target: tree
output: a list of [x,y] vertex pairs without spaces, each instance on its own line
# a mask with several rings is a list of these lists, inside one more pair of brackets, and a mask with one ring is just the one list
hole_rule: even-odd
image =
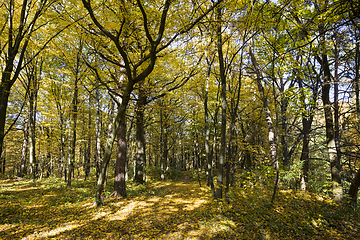
[[223,179],[223,169],[226,159],[226,135],[227,119],[226,110],[227,106],[226,101],[226,79],[224,62],[223,53],[222,46],[223,48],[222,32],[222,28],[221,24],[222,20],[222,14],[223,8],[218,7],[216,11],[217,29],[216,33],[217,35],[217,48],[219,64],[219,70],[221,86],[220,102],[221,104],[221,136],[220,151],[219,164],[217,169],[218,173],[217,180],[216,195],[216,199],[222,199]]
[[323,72],[322,95],[322,99],[324,107],[325,122],[326,134],[326,139],[329,157],[332,181],[333,183],[333,188],[334,198],[337,202],[341,202],[343,193],[341,182],[340,167],[341,169],[340,157],[339,159],[336,150],[334,127],[333,119],[332,106],[330,99],[330,93],[332,74],[331,76],[330,68],[327,55],[325,51],[325,34],[324,23],[319,23],[320,45],[322,49],[321,57],[317,55],[317,59],[319,63]]
[[102,163],[97,185],[97,189],[94,204],[97,206],[103,204],[103,195],[102,197],[106,175],[106,170],[110,159],[113,143],[121,121],[124,117],[126,109],[130,99],[130,94],[132,93],[135,84],[140,83],[153,71],[156,61],[159,52],[169,46],[179,35],[189,31],[201,19],[211,10],[207,11],[190,24],[184,27],[173,35],[166,43],[162,43],[164,33],[169,9],[170,11],[171,0],[166,0],[162,7],[161,13],[159,18],[151,19],[151,21],[157,25],[156,29],[149,29],[149,16],[140,0],[136,0],[136,6],[140,12],[143,20],[142,25],[146,38],[146,47],[149,53],[137,60],[131,60],[130,55],[131,53],[126,46],[124,36],[130,32],[123,28],[125,23],[131,20],[130,11],[126,10],[132,6],[123,1],[119,7],[120,11],[123,15],[116,30],[109,31],[97,18],[92,6],[91,1],[82,0],[84,6],[88,12],[92,21],[100,32],[113,44],[117,50],[120,58],[124,62],[123,66],[120,62],[102,55],[107,60],[121,67],[125,68],[125,74],[127,78],[126,86],[122,94],[122,102],[115,118],[110,137],[107,139],[103,162]]
[[277,158],[276,144],[275,139],[275,132],[272,119],[268,101],[265,92],[262,81],[263,81],[263,78],[258,64],[255,56],[252,50],[251,44],[250,43],[249,52],[251,59],[251,61],[254,67],[256,75],[256,80],[261,99],[263,103],[263,106],[266,118],[266,121],[268,125],[268,134],[269,138],[268,138],[270,146],[271,159],[272,165],[276,172],[276,177],[274,191],[271,201],[273,203],[276,195],[277,187],[278,189],[279,177],[279,166]]
[[140,88],[138,91],[138,96],[136,108],[135,113],[136,111],[136,149],[134,177],[134,182],[140,183],[140,184],[144,183],[144,166],[146,163],[145,145],[144,120],[144,109],[147,101],[144,89],[140,86]]
[[[38,31],[37,24],[38,20],[42,17],[43,14],[55,1],[42,0],[38,1],[32,1],[24,0],[19,2],[12,0],[1,5],[2,11],[7,12],[7,17],[4,21],[0,23],[2,31],[1,32],[2,37],[5,37],[5,41],[1,41],[1,49],[0,53],[2,56],[4,66],[1,70],[0,97],[0,160],[3,147],[3,143],[5,135],[4,128],[5,130],[5,123],[7,112],[8,101],[11,89],[18,78],[21,70],[31,59],[26,62],[24,60],[27,50],[33,35]],[[34,53],[34,57],[38,55]]]
[[71,144],[70,148],[71,148],[69,161],[68,166],[68,176],[67,187],[71,187],[71,178],[74,170],[75,154],[76,150],[77,128],[78,105],[78,97],[79,89],[78,84],[82,76],[81,75],[81,57],[83,49],[83,41],[80,37],[78,45],[78,50],[76,54],[76,57],[75,64],[71,70],[72,74],[74,78],[74,85],[72,103],[72,114],[71,118],[72,124],[72,135]]

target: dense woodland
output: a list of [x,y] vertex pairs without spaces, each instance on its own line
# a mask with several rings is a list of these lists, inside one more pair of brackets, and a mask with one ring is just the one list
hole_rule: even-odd
[[104,190],[108,179],[113,179],[112,196],[127,196],[127,182],[142,184],[152,179],[166,180],[183,171],[190,171],[200,183],[205,174],[210,196],[230,202],[229,193],[233,187],[270,187],[272,193],[267,201],[276,202],[278,192],[282,190],[306,191],[332,197],[337,203],[350,202],[356,205],[360,176],[360,126],[359,75],[360,4],[357,0],[313,1],[165,0],[161,1],[149,0],[81,0],[8,0],[0,2],[0,61],[1,73],[0,96],[0,166],[2,178],[30,179],[35,182],[51,177],[63,180],[69,188],[78,179],[96,179],[97,184],[93,186],[96,207],[104,203]]

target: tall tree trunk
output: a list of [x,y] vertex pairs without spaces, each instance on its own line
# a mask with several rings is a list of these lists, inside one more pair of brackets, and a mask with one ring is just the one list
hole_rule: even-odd
[[92,142],[91,133],[92,126],[91,109],[90,110],[91,102],[91,95],[89,95],[89,106],[88,127],[88,131],[87,135],[88,137],[87,142],[87,146],[86,150],[84,167],[85,171],[85,180],[89,177],[90,171],[91,152],[91,140]]
[[4,150],[0,159],[0,173],[6,174],[5,173],[6,167],[6,153],[5,149],[6,145],[6,141],[4,141],[3,144]]
[[45,141],[46,149],[46,158],[47,162],[46,177],[50,177],[53,173],[53,160],[52,153],[51,151],[53,142],[52,135],[52,130],[50,127],[46,127],[46,143]]
[[114,190],[113,196],[126,197],[127,197],[126,188],[126,181],[125,177],[126,173],[127,149],[126,132],[126,124],[125,117],[122,118],[120,124],[117,134],[117,155],[115,167],[115,171]]
[[[111,103],[110,109],[108,114],[109,116],[109,120],[108,129],[107,138],[108,140],[111,136],[112,132],[113,118],[115,107],[115,102],[112,98],[110,105]],[[106,188],[107,178],[105,177],[104,184],[104,188]],[[106,171],[105,175],[106,177],[107,175],[107,168]]]
[[[215,198],[215,189],[213,181],[213,175],[212,160],[210,150],[210,142],[209,144],[210,138],[209,115],[208,110],[208,97],[209,85],[210,75],[211,65],[209,65],[209,67],[206,80],[205,99],[204,103],[205,119],[205,147],[207,166],[207,186],[211,187],[212,197]],[[183,145],[182,148],[183,150]]]
[[220,99],[221,105],[222,114],[221,119],[221,134],[220,153],[218,169],[217,185],[216,192],[216,199],[222,199],[223,181],[223,167],[225,163],[226,159],[226,128],[227,124],[226,111],[226,81],[224,61],[223,55],[222,44],[223,46],[222,37],[222,28],[221,24],[222,18],[222,8],[218,6],[216,14],[216,18],[218,23],[217,26],[217,47],[220,71],[221,89]]
[[266,119],[268,126],[268,136],[270,147],[270,151],[271,155],[272,165],[276,172],[276,176],[274,190],[273,195],[271,201],[273,203],[275,199],[276,194],[279,182],[279,166],[277,158],[277,154],[275,136],[275,132],[271,116],[271,113],[268,102],[263,85],[262,84],[262,80],[263,78],[261,72],[254,54],[253,55],[252,48],[251,44],[250,42],[249,52],[251,59],[253,65],[255,69],[257,85],[258,86],[258,90],[262,99],[264,112],[265,112]]
[[61,159],[61,178],[63,174],[64,176],[64,181],[67,182],[67,175],[65,157],[65,133],[63,112],[62,113],[61,107],[59,112],[60,114],[60,141],[61,147],[60,145]]
[[[310,136],[310,132],[312,121],[312,114],[309,116],[306,112],[302,114],[302,128],[303,134],[302,151],[300,159],[300,161],[303,161],[301,180],[301,190],[306,192],[308,183],[309,163],[309,156],[310,148],[309,150]],[[303,109],[305,110],[306,106],[305,99],[305,95],[303,89],[302,79],[298,77],[298,81],[299,87],[301,91],[301,96],[300,96]]]
[[[281,126],[282,130],[281,139],[282,150],[283,158],[283,163],[284,167],[288,167],[290,163],[290,159],[288,147],[288,138],[287,140],[288,133],[287,120],[286,111],[287,113],[288,98],[282,96],[281,101]],[[283,80],[281,77],[280,90],[283,95],[285,88],[285,83],[284,85]]]
[[217,126],[218,120],[219,108],[220,107],[216,106],[214,116],[214,120],[213,127],[214,131],[213,136],[212,156],[213,156],[212,159],[213,163],[212,161],[213,168],[214,166],[217,170],[218,164],[218,150],[217,137],[218,139]]
[[339,51],[338,53],[339,40],[336,31],[335,36],[335,45],[334,49],[335,53],[334,52],[335,58],[335,64],[334,68],[335,73],[334,80],[334,127],[335,143],[337,158],[340,162],[341,157],[340,140],[340,133],[339,112],[339,76],[338,72],[339,66]]
[[146,163],[146,157],[145,150],[146,152],[144,125],[144,110],[146,103],[146,98],[144,90],[141,87],[139,90],[139,97],[137,101],[136,116],[136,146],[135,167],[134,182],[142,184],[143,182],[144,184],[144,167]]
[[29,123],[29,119],[27,117],[24,123],[23,134],[23,141],[21,153],[20,164],[18,172],[18,176],[21,177],[23,177],[26,173],[27,172],[26,165],[27,153],[29,137],[29,131],[28,127]]
[[36,157],[36,115],[37,97],[38,85],[36,77],[34,72],[33,72],[28,76],[29,78],[29,111],[29,125],[30,135],[29,144],[30,146],[29,153],[30,173],[32,177],[32,180],[35,181],[38,171],[38,165]]
[[230,172],[234,163],[235,155],[235,145],[234,138],[236,134],[235,124],[236,122],[236,118],[239,106],[240,99],[240,95],[242,79],[242,73],[241,71],[243,63],[243,51],[241,51],[240,60],[240,68],[238,81],[237,86],[236,99],[233,98],[231,101],[231,111],[232,109],[231,115],[230,132],[228,148],[228,161],[226,165],[226,179],[225,198],[226,202],[230,203],[228,192],[229,194],[229,190],[231,178]]
[[[197,175],[198,179],[199,186],[201,187],[200,172],[201,174],[201,162],[199,146],[198,132],[197,128],[195,132],[196,134],[194,140],[194,157],[196,160]],[[195,127],[196,129],[196,126]]]
[[130,99],[130,95],[133,89],[134,83],[134,82],[130,80],[127,84],[126,88],[123,93],[122,100],[122,101],[119,107],[118,112],[115,119],[113,125],[112,123],[111,133],[108,138],[106,143],[103,161],[102,161],[98,179],[97,184],[97,188],[95,196],[95,200],[94,205],[97,206],[103,204],[103,198],[104,184],[106,179],[106,175],[108,164],[110,160],[113,144],[119,128],[122,119],[125,118],[125,113],[128,103]]
[[161,159],[160,163],[161,171],[161,179],[164,180],[165,178],[165,174],[167,166],[168,156],[168,145],[167,120],[167,116],[165,112],[164,114],[163,105],[161,101],[160,108],[160,125],[161,131],[160,142],[161,148],[160,146],[161,152]]
[[329,159],[330,162],[331,176],[333,184],[333,188],[334,200],[337,202],[341,202],[343,195],[343,191],[341,183],[341,179],[340,170],[341,167],[340,160],[337,155],[336,148],[334,129],[333,117],[332,110],[332,105],[330,100],[331,78],[331,74],[328,60],[327,56],[325,52],[325,30],[323,24],[320,24],[319,28],[320,36],[320,43],[323,48],[322,58],[316,57],[321,65],[323,71],[324,77],[322,88],[322,98],[324,110],[325,119],[326,137]]
[[356,41],[355,60],[355,77],[353,83],[354,88],[355,92],[356,107],[357,119],[360,120],[360,103],[359,92],[360,94],[359,85],[359,81],[360,75],[359,71],[360,67],[360,39],[359,32],[357,32],[356,37]]
[[310,127],[311,127],[309,119],[305,116],[302,117],[303,135],[303,140],[302,151],[301,155],[300,160],[303,161],[302,171],[301,182],[301,190],[306,192],[308,183],[309,161],[309,152],[310,132]]
[[96,118],[95,122],[96,140],[96,155],[95,160],[96,170],[96,174],[97,178],[99,177],[101,165],[102,164],[101,155],[101,151],[100,132],[101,132],[100,127],[100,95],[99,86],[97,86],[96,89],[95,101],[96,107]]
[[[74,168],[76,148],[76,133],[77,121],[78,101],[78,71],[75,77],[74,88],[74,90],[72,104],[72,132],[71,145],[70,149],[71,155],[69,159],[68,172],[67,187],[71,187],[71,181],[72,173],[74,172]],[[78,63],[79,61],[79,56],[78,58]]]
[[[357,121],[359,121],[360,119],[360,110],[359,89],[359,79],[360,71],[359,73],[360,65],[360,42],[359,44],[360,39],[358,31],[356,31],[356,39],[355,60],[355,77],[353,81],[353,86],[355,91],[356,107],[356,111]],[[360,167],[357,171],[356,175],[352,181],[351,184],[349,191],[349,195],[351,200],[352,205],[357,205],[358,191],[360,184]],[[359,125],[356,126],[359,128]]]
[[[2,158],[2,153],[5,152],[4,149],[3,142],[4,144],[5,133],[6,115],[7,111],[8,101],[11,85],[8,83],[11,79],[4,79],[6,76],[3,75],[7,75],[6,72],[3,72],[2,80],[0,84],[0,163],[2,160],[5,161],[5,158]],[[2,172],[5,173],[5,171]]]

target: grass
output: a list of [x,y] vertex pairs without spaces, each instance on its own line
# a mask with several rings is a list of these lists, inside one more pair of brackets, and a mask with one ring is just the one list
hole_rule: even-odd
[[[0,180],[0,239],[45,239],[49,238],[60,239],[360,239],[360,218],[358,214],[358,209],[337,205],[330,200],[315,194],[306,194],[289,191],[280,191],[273,207],[269,203],[271,191],[258,188],[233,188],[230,195],[231,203],[218,202],[211,199],[209,190],[203,181],[201,188],[196,181],[190,181],[188,176],[184,176],[182,180],[169,182],[155,181],[140,185],[128,183],[128,198],[105,198],[106,205],[99,208],[92,207],[93,201],[95,181],[75,180],[72,188],[66,188],[64,183],[54,178],[48,179],[34,183],[26,180]],[[110,196],[113,182],[109,180],[105,195]]]

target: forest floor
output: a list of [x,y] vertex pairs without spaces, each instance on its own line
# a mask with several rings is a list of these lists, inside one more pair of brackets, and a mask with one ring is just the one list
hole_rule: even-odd
[[[210,191],[203,181],[200,188],[198,181],[191,181],[190,174],[186,171],[178,181],[150,181],[143,185],[128,184],[128,199],[107,197],[105,201],[106,205],[98,208],[92,207],[95,181],[74,180],[72,188],[66,188],[64,182],[54,178],[39,180],[34,183],[25,179],[0,180],[0,239],[45,239],[49,238],[60,239],[360,239],[360,216],[357,208],[353,208],[335,205],[331,200],[312,194],[306,194],[289,191],[280,191],[273,206],[269,202],[271,195],[271,190],[262,190],[255,188],[234,188],[230,194],[231,204],[212,200]],[[106,197],[110,195],[113,182],[109,181],[107,185]]]

